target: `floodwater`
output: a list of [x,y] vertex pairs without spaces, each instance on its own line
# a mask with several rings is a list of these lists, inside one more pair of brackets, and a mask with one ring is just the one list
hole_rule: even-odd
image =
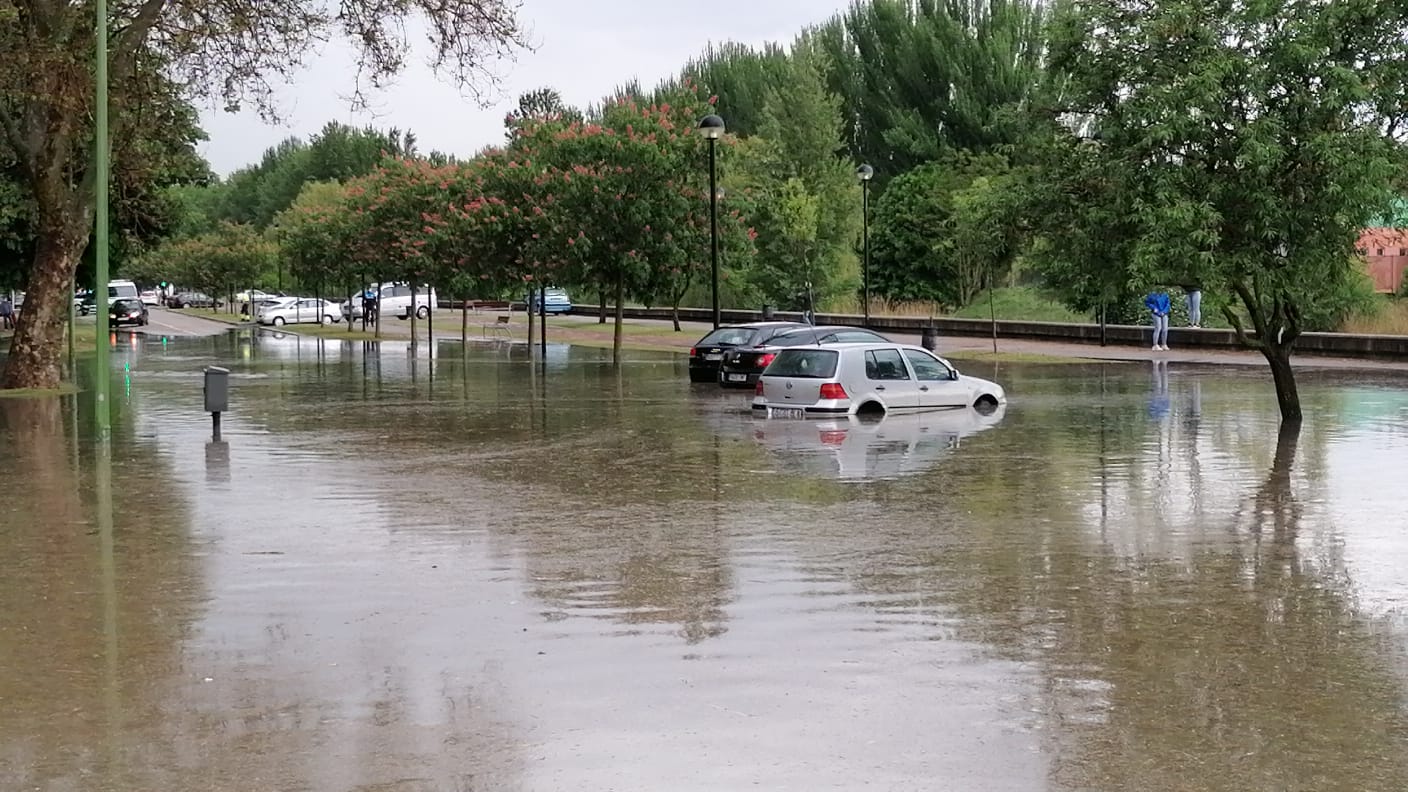
[[[1270,386],[1261,370],[1128,364],[980,367],[1007,386],[1012,403],[999,415],[947,414],[870,424],[761,422],[747,415],[748,396],[685,384],[684,360],[641,352],[614,371],[598,350],[557,346],[538,364],[520,347],[437,348],[233,334],[209,340],[121,341],[113,372],[115,416],[110,458],[73,437],[90,433],[86,400],[0,401],[0,790],[856,790],[1408,790],[1408,523],[1402,507],[1408,446],[1408,381],[1382,372],[1303,373],[1308,421],[1298,436],[1279,436]],[[212,363],[233,369],[233,406],[217,443],[201,410],[201,368]]]

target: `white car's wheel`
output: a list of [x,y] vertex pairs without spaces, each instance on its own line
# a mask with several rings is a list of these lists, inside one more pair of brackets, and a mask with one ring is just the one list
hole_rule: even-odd
[[417,309],[416,314],[417,318],[423,320],[427,318],[429,314],[429,308],[426,306],[421,306]]
[[281,317],[275,317],[272,321],[273,325],[277,327],[281,327],[285,324],[285,320]]
[[330,315],[325,315],[323,318],[322,324],[326,325],[330,325],[334,322],[334,318]]

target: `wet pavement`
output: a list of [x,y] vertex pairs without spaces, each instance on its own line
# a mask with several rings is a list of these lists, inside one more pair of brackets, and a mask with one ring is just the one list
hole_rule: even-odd
[[[886,789],[1039,790],[1397,790],[1408,788],[1408,578],[1400,494],[1408,455],[1408,380],[1393,371],[1305,372],[1306,426],[1280,437],[1269,382],[1257,369],[1183,364],[967,365],[1007,386],[1012,402],[996,417],[954,412],[880,422],[764,422],[747,415],[748,396],[687,384],[683,358],[637,351],[616,371],[600,350],[554,345],[536,365],[521,347],[376,344],[250,333],[162,342],[121,335],[114,365],[115,430],[110,459],[83,441],[90,418],[84,400],[0,400],[0,543],[0,790],[579,790]],[[231,367],[234,403],[218,443],[200,410],[201,366]]]

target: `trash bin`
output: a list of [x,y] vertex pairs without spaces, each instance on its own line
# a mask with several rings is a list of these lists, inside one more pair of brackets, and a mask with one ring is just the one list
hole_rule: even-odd
[[762,320],[765,321],[772,321],[774,318],[774,314],[772,306],[768,304],[763,304],[761,308]]
[[925,349],[931,352],[936,351],[937,345],[937,333],[934,326],[931,324],[922,329],[921,338],[921,346]]
[[204,369],[204,404],[206,412],[218,414],[229,410],[229,369],[211,366]]

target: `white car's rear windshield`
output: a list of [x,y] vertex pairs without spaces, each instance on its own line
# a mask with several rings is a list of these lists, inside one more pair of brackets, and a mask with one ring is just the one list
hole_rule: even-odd
[[839,355],[836,351],[812,348],[792,348],[782,350],[764,372],[768,376],[774,376],[800,378],[830,378],[835,376]]

